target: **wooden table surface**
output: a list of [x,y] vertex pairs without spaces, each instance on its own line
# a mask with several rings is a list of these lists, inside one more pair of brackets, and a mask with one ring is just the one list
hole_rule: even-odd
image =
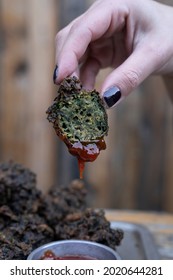
[[120,210],[106,210],[105,213],[108,220],[113,221],[117,221],[140,224],[146,227],[150,232],[153,236],[160,255],[162,259],[166,260],[167,259],[173,259],[173,214],[169,214],[164,212],[151,212]]

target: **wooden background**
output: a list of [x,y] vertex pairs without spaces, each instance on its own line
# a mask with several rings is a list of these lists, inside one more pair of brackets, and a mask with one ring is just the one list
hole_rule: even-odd
[[[94,1],[66,0],[17,0],[13,1],[7,0],[0,0],[0,161],[6,161],[12,159],[32,169],[37,175],[39,188],[46,192],[52,184],[65,184],[78,176],[77,160],[69,155],[66,148],[55,135],[54,131],[46,119],[45,111],[52,102],[56,94],[56,87],[52,82],[52,74],[54,67],[54,39],[57,31],[86,9]],[[161,78],[153,77],[146,80],[143,84],[115,109],[109,111],[109,134],[106,139],[107,149],[103,151],[95,162],[87,164],[84,177],[84,181],[89,190],[90,198],[89,203],[97,207],[164,211],[173,212],[173,174],[172,170],[173,162],[173,123],[172,106]],[[96,88],[99,88],[108,70],[104,70],[98,77]],[[172,4],[172,1],[160,1]]]

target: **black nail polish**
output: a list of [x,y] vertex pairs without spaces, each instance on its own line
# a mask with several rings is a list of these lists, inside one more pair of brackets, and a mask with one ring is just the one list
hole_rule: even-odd
[[56,80],[58,75],[58,66],[56,66],[54,70],[53,77],[53,82],[55,83]]
[[115,86],[114,86],[110,88],[104,92],[103,97],[104,100],[108,108],[111,108],[112,107],[120,100],[121,96],[121,92],[119,88]]

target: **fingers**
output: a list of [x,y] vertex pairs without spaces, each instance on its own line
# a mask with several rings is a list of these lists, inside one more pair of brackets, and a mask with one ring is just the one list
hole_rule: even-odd
[[109,74],[105,80],[102,87],[102,91],[101,95],[105,104],[107,108],[111,108],[118,104],[133,90],[138,87],[139,84],[155,70],[158,66],[160,62],[158,55],[153,48],[146,47],[144,48],[139,48],[132,53],[120,66]]
[[92,35],[89,29],[85,30],[83,33],[82,30],[76,30],[76,33],[74,33],[74,30],[70,30],[68,37],[65,42],[63,46],[61,52],[57,51],[56,57],[56,61],[58,66],[58,76],[56,80],[57,84],[59,82],[65,77],[70,75],[74,72],[78,71],[79,63],[80,59],[83,57],[92,38]]
[[[121,21],[116,14],[115,9],[113,12],[112,5],[108,4],[105,9],[105,2],[102,0],[101,4],[97,3],[94,7],[74,21],[73,23],[62,31],[57,34],[56,41],[56,63],[58,66],[58,76],[56,79],[56,83],[59,83],[65,77],[72,74],[73,72],[77,70],[81,61],[83,62],[83,58],[85,54],[90,43],[104,36],[109,35],[114,33],[114,29],[119,29],[123,24],[123,18],[125,23],[126,11],[121,13]],[[97,6],[100,5],[98,14]],[[119,12],[117,9],[117,15]]]

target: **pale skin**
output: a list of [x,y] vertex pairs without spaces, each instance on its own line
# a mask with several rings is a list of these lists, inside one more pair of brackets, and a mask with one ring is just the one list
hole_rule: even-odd
[[86,88],[90,89],[94,88],[96,77],[100,69],[111,67],[112,71],[105,79],[101,87],[101,96],[103,96],[105,91],[113,86],[117,86],[121,91],[122,97],[125,97],[136,88],[151,74],[159,74],[164,76],[173,77],[173,8],[169,6],[161,4],[152,0],[98,0],[86,12],[73,21],[56,35],[56,64],[58,67],[58,75],[55,81],[56,84],[60,83],[65,76],[74,75],[79,77]]

